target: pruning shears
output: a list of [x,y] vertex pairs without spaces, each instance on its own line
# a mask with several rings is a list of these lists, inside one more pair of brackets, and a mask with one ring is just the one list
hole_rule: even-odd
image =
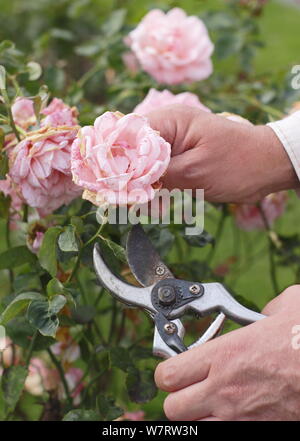
[[[220,332],[226,317],[242,325],[246,325],[264,318],[264,315],[251,310],[237,302],[221,283],[202,283],[176,279],[168,268],[163,262],[140,224],[135,224],[131,229],[128,235],[126,248],[128,264],[133,274],[142,287],[134,286],[128,283],[113,273],[104,261],[99,244],[94,246],[94,265],[96,273],[102,286],[108,290],[116,299],[131,307],[143,308],[152,318],[155,324],[153,348],[153,354],[165,358],[171,357],[196,346],[200,345],[217,336]],[[217,316],[200,338],[190,346],[186,347],[183,341],[185,330],[180,318],[189,310],[194,311],[198,316],[203,317],[218,312]]]

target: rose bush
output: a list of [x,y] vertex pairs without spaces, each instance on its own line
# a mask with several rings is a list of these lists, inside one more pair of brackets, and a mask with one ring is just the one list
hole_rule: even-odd
[[[170,145],[148,125],[147,114],[162,106],[181,104],[220,114],[238,123],[263,124],[297,108],[300,96],[282,81],[277,85],[272,74],[258,75],[253,68],[253,56],[260,47],[258,21],[263,2],[226,1],[220,10],[210,9],[204,1],[194,11],[177,8],[167,11],[165,1],[158,2],[162,10],[152,10],[144,16],[140,5],[124,0],[124,9],[111,10],[106,2],[37,2],[35,6],[16,0],[22,9],[22,33],[16,32],[4,8],[0,10],[1,28],[0,63],[0,325],[6,329],[5,347],[0,352],[0,419],[38,420],[161,420],[163,395],[157,391],[153,381],[153,370],[156,364],[151,352],[154,325],[139,311],[120,305],[97,284],[91,256],[94,244],[98,243],[113,269],[130,283],[135,283],[128,268],[124,248],[129,225],[111,225],[98,207],[107,204],[132,204],[153,200],[170,160]],[[294,219],[298,216],[294,193],[270,194],[256,206],[241,206],[205,204],[205,231],[199,236],[186,236],[185,225],[145,225],[147,233],[175,276],[184,279],[223,282],[247,304],[252,301],[251,307],[259,309],[284,286],[299,280],[299,231]],[[206,321],[187,317],[186,327],[191,338],[197,338],[207,325]],[[159,83],[170,84],[169,90],[161,89]],[[228,322],[224,333],[234,326]]]

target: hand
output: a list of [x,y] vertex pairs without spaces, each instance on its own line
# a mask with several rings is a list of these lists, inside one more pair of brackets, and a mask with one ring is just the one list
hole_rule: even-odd
[[268,317],[245,327],[231,332],[161,363],[157,367],[155,377],[158,387],[170,393],[164,402],[164,409],[167,417],[172,420],[300,420],[300,351],[292,347],[293,338],[299,340],[293,333],[294,326],[300,324],[300,284],[289,288],[269,303],[263,311]]
[[167,173],[162,180],[165,187],[171,189],[175,188],[186,189],[205,189],[205,200],[213,202],[253,203],[270,193],[297,187],[299,183],[292,165],[280,141],[269,126],[252,126],[231,121],[223,117],[205,112],[195,108],[180,105],[164,107],[148,115],[151,126],[160,132],[162,136],[172,145],[172,159]]

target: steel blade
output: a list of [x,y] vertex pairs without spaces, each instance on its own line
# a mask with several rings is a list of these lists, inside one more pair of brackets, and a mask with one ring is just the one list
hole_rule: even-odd
[[174,277],[170,270],[168,268],[162,261],[160,257],[141,225],[142,224],[135,224],[131,229],[128,235],[126,248],[128,263],[131,270],[136,279],[144,286],[150,286],[166,278]]

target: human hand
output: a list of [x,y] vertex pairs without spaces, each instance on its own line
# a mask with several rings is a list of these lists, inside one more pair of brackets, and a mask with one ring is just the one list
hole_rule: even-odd
[[269,126],[252,126],[231,121],[223,117],[202,111],[193,107],[177,105],[164,107],[148,115],[151,126],[158,131],[172,146],[172,157],[168,171],[162,179],[163,184],[166,188],[195,189],[204,189],[206,201],[217,202],[254,203],[270,193],[298,187],[299,183],[292,165],[280,141]]
[[166,415],[170,420],[284,420],[300,420],[300,351],[292,347],[292,339],[298,337],[292,334],[294,326],[300,323],[300,285],[294,285],[270,302],[263,311],[268,317],[245,327],[231,332],[195,348],[160,363],[155,371],[155,379],[158,387],[170,393],[163,404]]

